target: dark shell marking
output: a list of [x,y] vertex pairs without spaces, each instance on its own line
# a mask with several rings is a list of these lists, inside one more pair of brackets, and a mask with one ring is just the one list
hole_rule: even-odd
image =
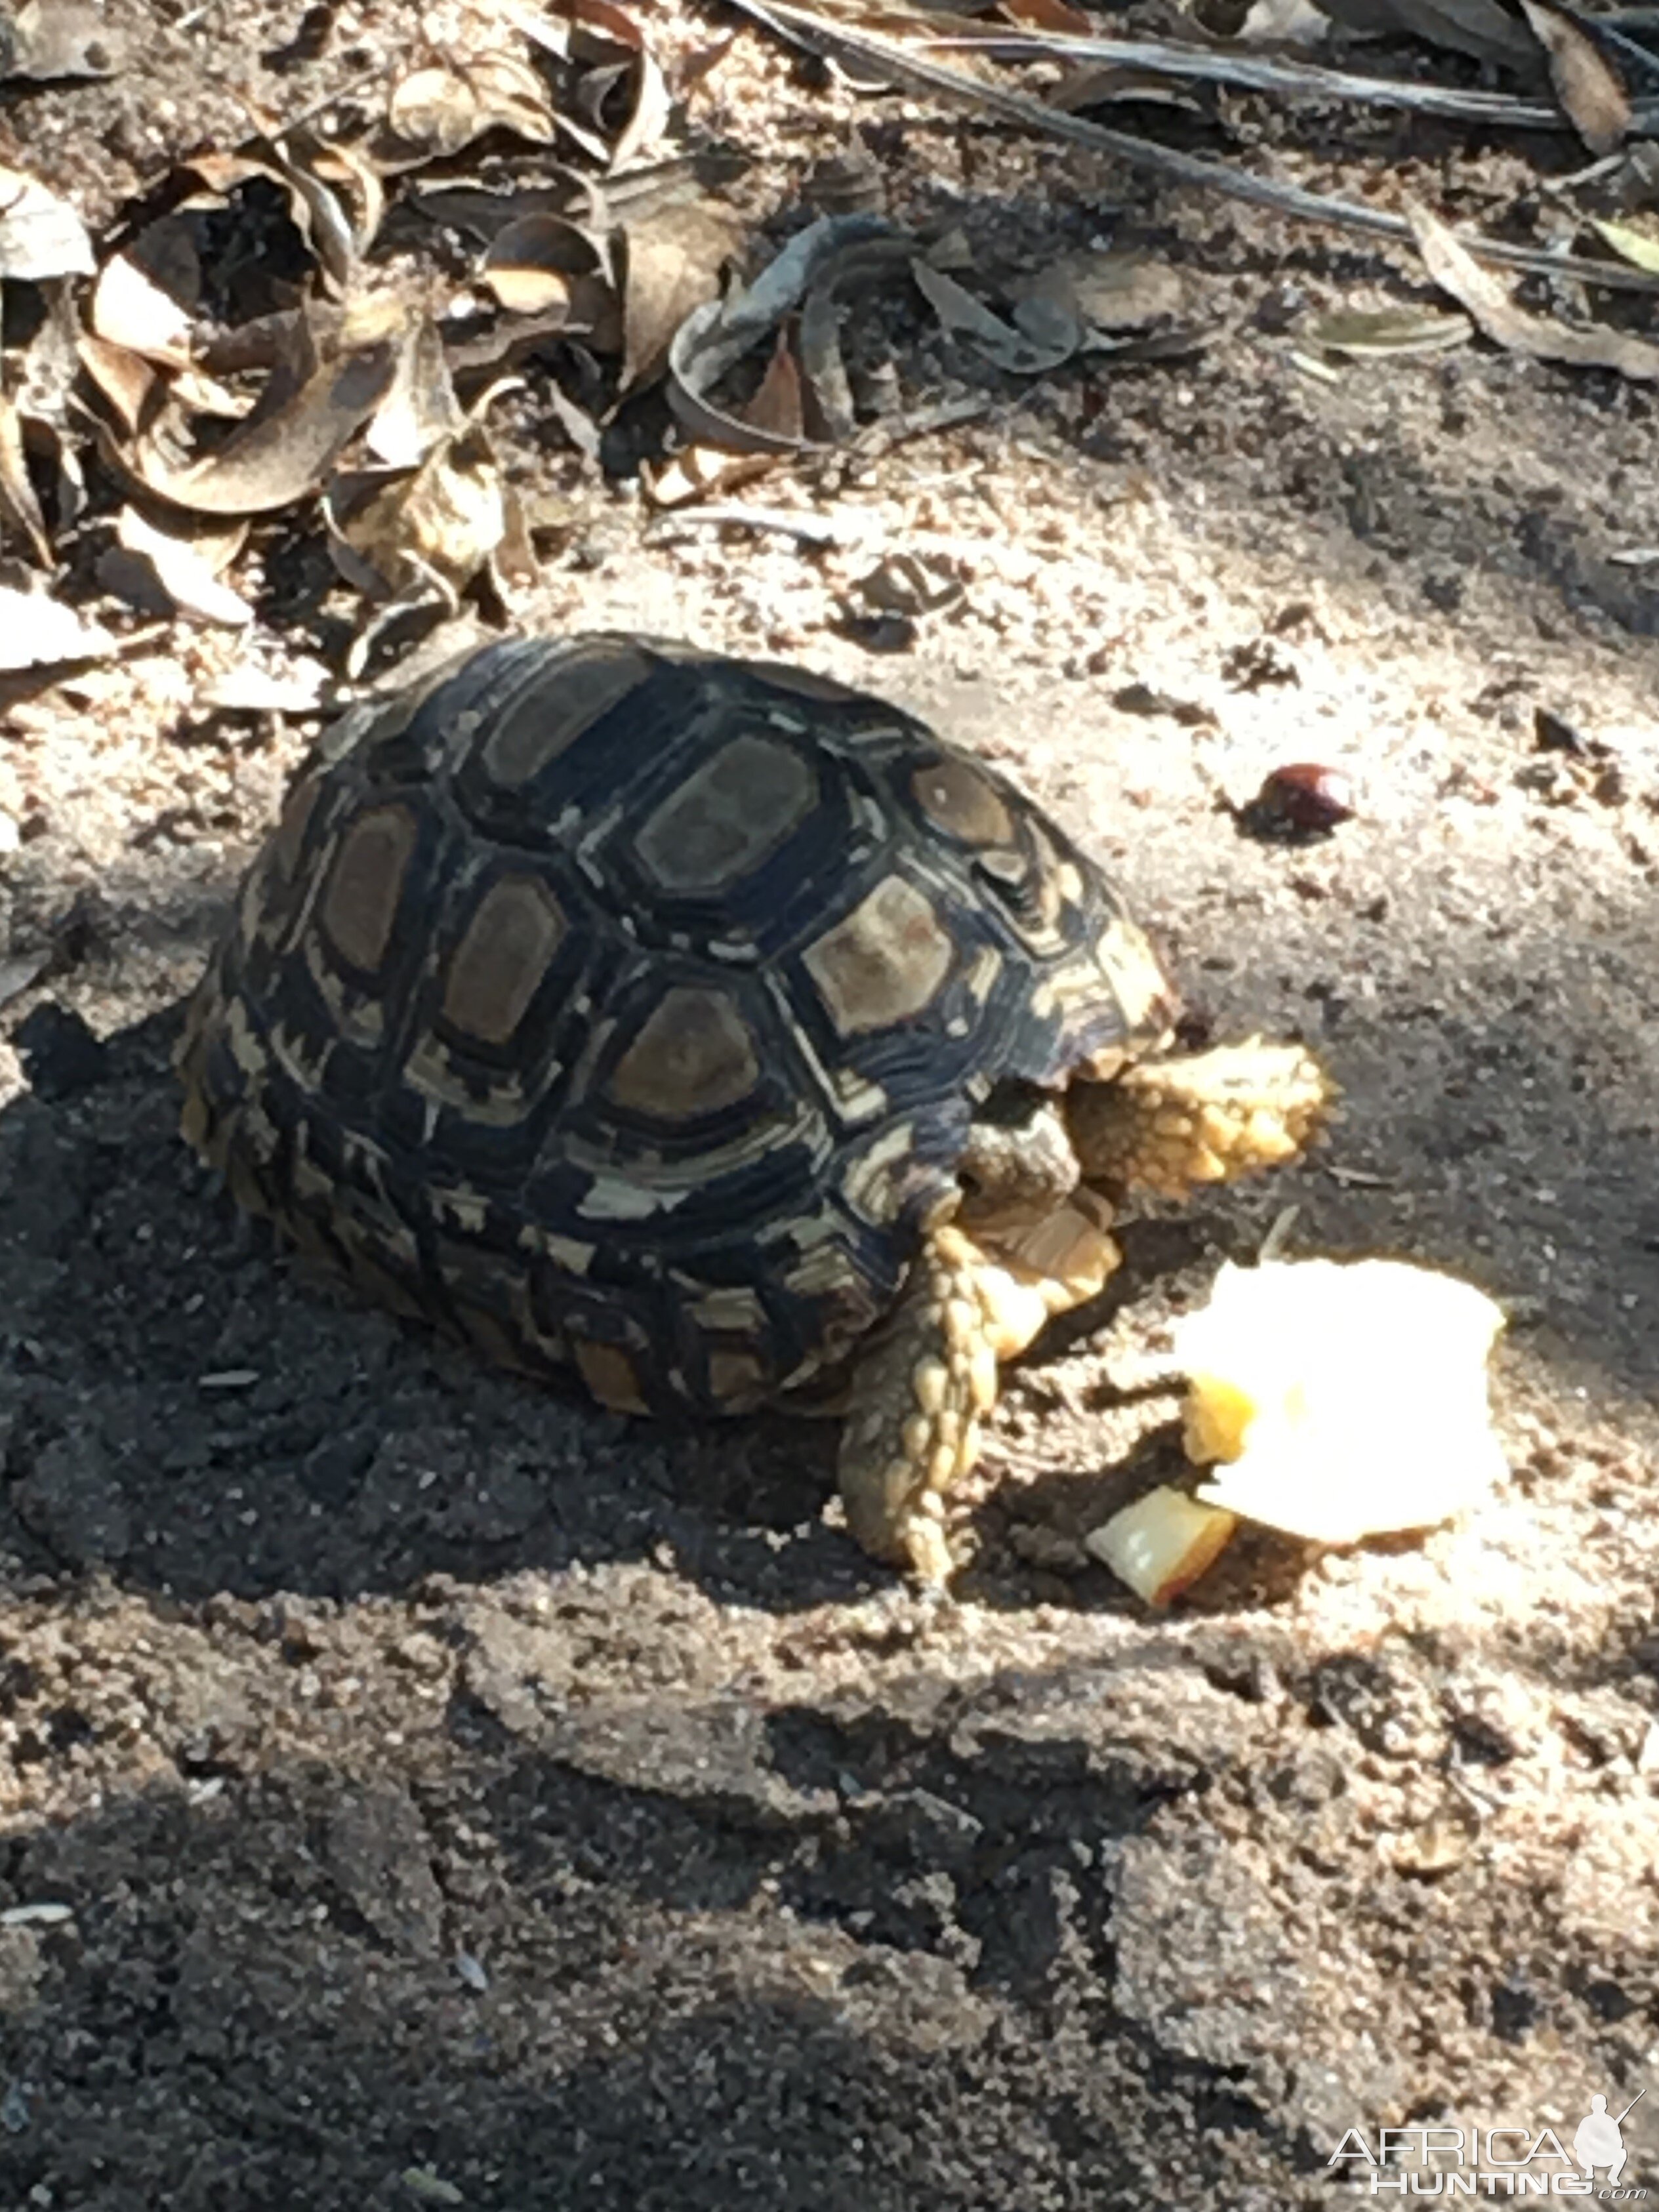
[[974,1105],[1005,1079],[1055,1085],[1090,1061],[1104,1072],[1157,1039],[1170,1012],[1157,963],[1100,871],[1013,787],[896,708],[811,676],[617,635],[490,647],[420,692],[349,714],[296,784],[194,1001],[181,1054],[186,1133],[245,1203],[351,1273],[375,1298],[459,1331],[493,1358],[534,1371],[574,1364],[605,1401],[630,1408],[740,1411],[835,1363],[891,1302],[953,1178]]

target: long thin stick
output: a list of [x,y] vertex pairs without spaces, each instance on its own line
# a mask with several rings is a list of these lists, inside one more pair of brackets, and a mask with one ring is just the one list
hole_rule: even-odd
[[[1403,216],[1262,179],[1223,163],[1185,153],[1056,109],[1027,94],[916,54],[899,41],[864,28],[831,21],[789,0],[735,0],[740,9],[786,40],[815,49],[841,50],[891,82],[965,101],[1040,135],[1069,141],[1183,184],[1319,224],[1412,245],[1412,230]],[[1534,274],[1570,277],[1602,288],[1659,295],[1659,276],[1636,269],[1459,233],[1460,241],[1477,258]]]
[[931,36],[918,40],[917,46],[936,52],[956,49],[1004,58],[1053,58],[1105,63],[1175,77],[1205,81],[1286,94],[1395,107],[1494,126],[1571,133],[1571,126],[1558,105],[1483,92],[1359,75],[1302,62],[1160,40],[1118,39],[1007,30],[996,27],[981,35]]

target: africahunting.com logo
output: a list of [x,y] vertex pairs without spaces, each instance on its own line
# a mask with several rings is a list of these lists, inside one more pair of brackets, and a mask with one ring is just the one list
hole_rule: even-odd
[[1429,2124],[1347,2130],[1327,2163],[1356,2193],[1447,2198],[1472,2197],[1590,2197],[1624,2203],[1646,2199],[1649,2191],[1630,2181],[1621,2126],[1645,2089],[1615,2115],[1608,2112],[1607,2096],[1597,2094],[1567,2146],[1554,2128],[1512,2126],[1480,2129]]

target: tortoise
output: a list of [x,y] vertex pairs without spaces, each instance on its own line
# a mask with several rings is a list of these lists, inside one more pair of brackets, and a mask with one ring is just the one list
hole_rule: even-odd
[[893,705],[800,670],[622,634],[492,643],[416,687],[349,708],[298,776],[192,1000],[179,1053],[185,1136],[248,1207],[386,1305],[459,1335],[493,1361],[539,1376],[574,1370],[604,1405],[631,1413],[741,1414],[781,1396],[845,1407],[838,1474],[850,1530],[871,1553],[935,1579],[951,1569],[945,1498],[974,1463],[1002,1362],[1024,1352],[1049,1318],[1094,1297],[1117,1263],[1112,1207],[1134,1185],[1170,1194],[1291,1157],[1316,1129],[1327,1086],[1302,1048],[1263,1042],[1172,1054],[1176,994],[1104,871],[1009,781]]

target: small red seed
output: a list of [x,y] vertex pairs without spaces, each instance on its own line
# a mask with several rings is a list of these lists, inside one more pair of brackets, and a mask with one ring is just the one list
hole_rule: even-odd
[[1357,810],[1352,781],[1343,772],[1319,763],[1297,763],[1274,769],[1268,774],[1248,812],[1263,829],[1308,833],[1328,831],[1353,817]]

